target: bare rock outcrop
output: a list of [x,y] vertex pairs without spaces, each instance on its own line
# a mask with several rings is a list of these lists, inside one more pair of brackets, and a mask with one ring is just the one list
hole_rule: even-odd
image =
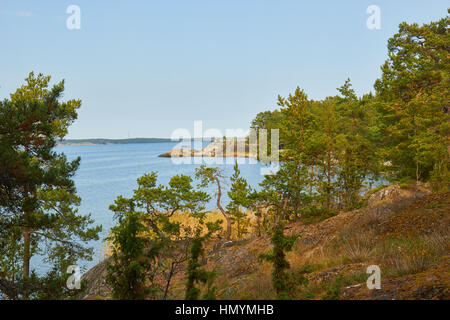
[[175,148],[168,152],[159,155],[159,157],[237,157],[252,158],[256,158],[256,152],[251,153],[250,146],[247,142],[243,140],[238,140],[232,139],[230,140],[223,140],[212,143],[200,150],[198,150],[187,148],[182,149],[178,148]]
[[393,185],[382,189],[372,194],[368,200],[369,206],[373,206],[378,204],[396,201],[400,199],[405,200],[413,200],[417,199],[422,198],[427,195],[431,194],[431,191],[420,185],[416,185],[415,187],[411,188],[402,188],[397,185]]
[[82,289],[78,297],[80,299],[108,299],[111,293],[110,287],[109,287],[106,282],[107,266],[110,259],[105,259],[86,272],[82,277],[82,281],[83,285]]

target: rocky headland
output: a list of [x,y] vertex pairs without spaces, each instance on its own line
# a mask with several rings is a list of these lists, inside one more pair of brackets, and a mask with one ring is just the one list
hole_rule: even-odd
[[231,139],[231,140],[216,141],[212,143],[200,150],[196,150],[191,148],[175,148],[168,152],[159,155],[159,157],[169,157],[167,158],[176,157],[234,157],[255,158],[257,157],[256,148],[254,148],[254,152],[252,146],[244,140]]

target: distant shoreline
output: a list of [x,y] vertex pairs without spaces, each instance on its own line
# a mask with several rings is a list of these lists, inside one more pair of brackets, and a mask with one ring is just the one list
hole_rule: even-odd
[[[56,146],[79,146],[102,145],[127,144],[153,143],[181,142],[183,140],[173,140],[169,138],[137,138],[117,139],[95,138],[90,139],[68,139],[60,141],[57,141]],[[211,138],[204,138],[203,141],[211,141]],[[201,139],[192,139],[192,141],[199,140],[203,140]]]
[[70,139],[59,141],[55,145],[62,146],[66,146],[99,145],[125,144],[148,143],[158,143],[173,142],[177,142],[176,140],[172,140],[169,138],[139,138],[117,139],[113,139],[96,138],[92,139]]

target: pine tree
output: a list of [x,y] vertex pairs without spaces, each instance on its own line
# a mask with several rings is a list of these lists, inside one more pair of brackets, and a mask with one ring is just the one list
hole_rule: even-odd
[[[150,245],[150,241],[143,236],[147,228],[143,223],[143,219],[142,215],[131,210],[129,213],[122,217],[121,223],[112,229],[109,239],[114,246],[112,261],[107,267],[107,276],[106,280],[110,285],[112,290],[113,298],[125,300],[142,300],[157,289],[147,285],[148,277],[151,277],[150,271],[162,247],[162,243],[155,239]],[[151,246],[151,250],[146,249]]]
[[284,115],[283,120],[280,124],[281,133],[284,146],[291,152],[286,156],[289,158],[296,154],[298,161],[306,165],[309,165],[309,154],[307,151],[308,147],[308,142],[311,136],[312,132],[313,115],[311,111],[311,103],[304,91],[297,87],[294,94],[289,94],[288,98],[278,97],[278,105],[281,107],[281,111]]
[[336,137],[338,133],[337,127],[336,102],[334,98],[326,98],[318,107],[318,111],[319,125],[314,136],[317,147],[320,151],[318,153],[318,161],[316,162],[318,167],[318,189],[321,196],[321,201],[325,202],[325,206],[329,212],[331,211],[334,205],[335,191],[335,179],[337,171],[336,154],[337,156],[336,141]]
[[208,287],[208,291],[205,296],[208,300],[215,300],[214,290],[211,285],[214,277],[215,273],[206,271],[200,268],[201,264],[199,260],[204,251],[203,244],[204,238],[197,234],[197,237],[193,239],[192,244],[190,250],[190,258],[188,262],[187,271],[187,280],[186,285],[185,300],[198,300],[200,297],[201,291],[196,285],[197,283],[210,284]]
[[[278,97],[278,103],[284,116],[283,120],[280,124],[281,132],[281,137],[285,150],[282,155],[282,160],[288,163],[285,167],[291,176],[286,176],[286,181],[289,181],[289,188],[292,196],[290,202],[295,218],[299,215],[300,209],[310,204],[316,195],[316,174],[314,170],[317,163],[318,151],[314,140],[316,120],[316,116],[313,111],[314,105],[313,101],[309,100],[306,93],[297,87],[294,94],[290,94],[287,98]],[[307,179],[309,200],[307,202],[305,195],[301,195],[299,191],[303,191],[303,184]]]
[[339,164],[339,169],[337,173],[337,187],[340,193],[342,200],[342,204],[345,209],[350,209],[360,205],[360,192],[366,177],[370,175],[373,168],[373,162],[376,161],[375,153],[370,143],[367,132],[368,128],[368,113],[366,107],[356,96],[349,79],[338,90],[342,96],[337,98],[336,111],[339,116],[338,134],[336,137],[336,147],[337,145],[336,159]]
[[218,209],[226,220],[227,227],[226,228],[225,239],[229,241],[231,238],[231,223],[232,225],[231,219],[229,215],[223,208],[221,204],[222,192],[222,181],[224,177],[220,169],[216,167],[209,167],[202,165],[196,169],[195,173],[195,177],[200,180],[200,187],[207,187],[208,185],[215,184],[217,187],[216,200],[216,204]]
[[[68,127],[77,117],[77,110],[81,104],[80,100],[61,101],[64,88],[64,80],[49,89],[50,76],[30,74],[26,79],[26,83],[8,98],[0,103],[0,178],[1,182],[0,193],[0,224],[4,232],[0,235],[7,237],[1,240],[17,244],[4,256],[0,256],[2,263],[6,260],[21,262],[20,269],[15,263],[3,277],[5,281],[16,282],[17,287],[26,288],[25,282],[38,281],[32,274],[31,257],[37,253],[45,255],[46,260],[52,264],[50,275],[61,278],[66,276],[67,267],[80,259],[91,259],[93,250],[82,245],[98,237],[101,227],[89,227],[93,222],[89,215],[83,216],[76,213],[80,201],[72,178],[78,168],[80,159],[68,162],[64,154],[58,154],[53,149],[57,140],[63,138],[67,133]],[[17,298],[33,298],[38,296],[40,284],[34,283],[34,289],[19,290]],[[16,237],[19,229],[22,234],[21,238]]]
[[292,248],[297,238],[297,235],[286,236],[284,233],[284,224],[281,219],[277,219],[272,234],[271,242],[273,245],[273,251],[267,254],[261,254],[259,258],[270,262],[273,264],[272,281],[278,299],[289,299],[289,274],[285,271],[290,268],[290,265],[286,258],[286,253],[292,250]]
[[204,253],[204,242],[210,238],[217,231],[221,229],[220,225],[221,221],[219,220],[213,222],[205,223],[208,230],[203,236],[202,234],[204,222],[201,219],[200,222],[196,229],[195,235],[192,240],[190,248],[190,255],[187,267],[187,277],[185,293],[185,300],[196,300],[200,299],[201,289],[195,286],[198,284],[206,284],[206,291],[202,297],[204,300],[215,300],[216,296],[215,294],[217,287],[213,284],[216,273],[215,271],[207,271],[201,268],[200,258]]
[[[280,170],[274,175],[266,175],[261,185],[262,189],[259,193],[259,198],[264,199],[265,204],[273,218],[272,227],[272,236],[271,241],[274,246],[272,252],[260,255],[260,258],[272,262],[273,266],[272,279],[273,285],[279,299],[287,299],[289,295],[288,281],[289,277],[286,271],[290,266],[286,258],[286,253],[290,251],[297,237],[296,235],[286,236],[284,232],[285,223],[292,214],[297,202],[307,205],[309,197],[304,193],[307,185],[307,175],[306,170],[296,166],[297,160],[284,162],[281,166]],[[300,181],[298,177],[304,177]]]
[[[171,281],[176,272],[175,267],[187,260],[188,254],[184,249],[189,247],[184,244],[189,243],[190,239],[189,229],[183,230],[180,223],[172,221],[171,217],[180,212],[201,221],[205,215],[204,209],[206,202],[211,198],[204,192],[195,190],[192,185],[192,177],[181,175],[172,176],[167,186],[157,184],[157,172],[152,172],[137,179],[138,187],[131,198],[119,196],[110,207],[119,223],[113,230],[113,234],[110,239],[113,245],[113,259],[108,268],[108,280],[113,288],[113,295],[120,299],[167,298],[169,292]],[[157,280],[165,278],[165,283]],[[132,283],[133,287],[127,286],[128,282]]]
[[244,178],[240,176],[240,171],[236,160],[234,167],[234,172],[230,179],[231,183],[231,187],[228,195],[231,201],[229,203],[226,208],[230,215],[232,220],[237,226],[237,235],[239,240],[246,231],[245,225],[248,223],[247,213],[244,210],[251,206],[251,201],[249,197],[251,189],[247,182]]
[[447,110],[450,103],[450,97],[448,87],[450,68],[448,49],[450,45],[450,37],[448,28],[450,17],[448,16],[438,21],[423,25],[402,23],[399,27],[399,32],[388,40],[388,50],[389,58],[382,67],[382,76],[375,84],[378,102],[377,106],[381,117],[380,126],[383,132],[383,152],[385,159],[391,164],[387,168],[394,180],[432,181],[435,189],[444,191],[449,189],[449,155],[448,151],[450,131],[450,115]]

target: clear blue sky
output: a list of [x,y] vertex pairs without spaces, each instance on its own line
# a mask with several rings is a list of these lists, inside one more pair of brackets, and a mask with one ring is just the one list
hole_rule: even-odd
[[[233,0],[83,1],[33,1],[2,0],[0,4],[0,99],[5,98],[19,86],[30,71],[50,74],[54,80],[66,79],[66,98],[80,98],[83,102],[78,119],[70,129],[68,138],[88,138],[169,137],[174,129],[185,128],[193,130],[193,120],[203,120],[204,129],[248,128],[249,123],[258,112],[276,108],[276,98],[278,94],[285,96],[299,86],[305,90],[311,98],[319,99],[336,94],[336,90],[349,76],[358,95],[371,91],[375,80],[380,74],[380,66],[386,58],[386,40],[394,34],[402,21],[424,23],[445,17],[449,1],[376,0],[328,1]],[[66,25],[66,8],[73,3],[81,8],[81,30],[67,30]],[[369,30],[366,26],[366,8],[373,3],[381,8],[381,30]]]

